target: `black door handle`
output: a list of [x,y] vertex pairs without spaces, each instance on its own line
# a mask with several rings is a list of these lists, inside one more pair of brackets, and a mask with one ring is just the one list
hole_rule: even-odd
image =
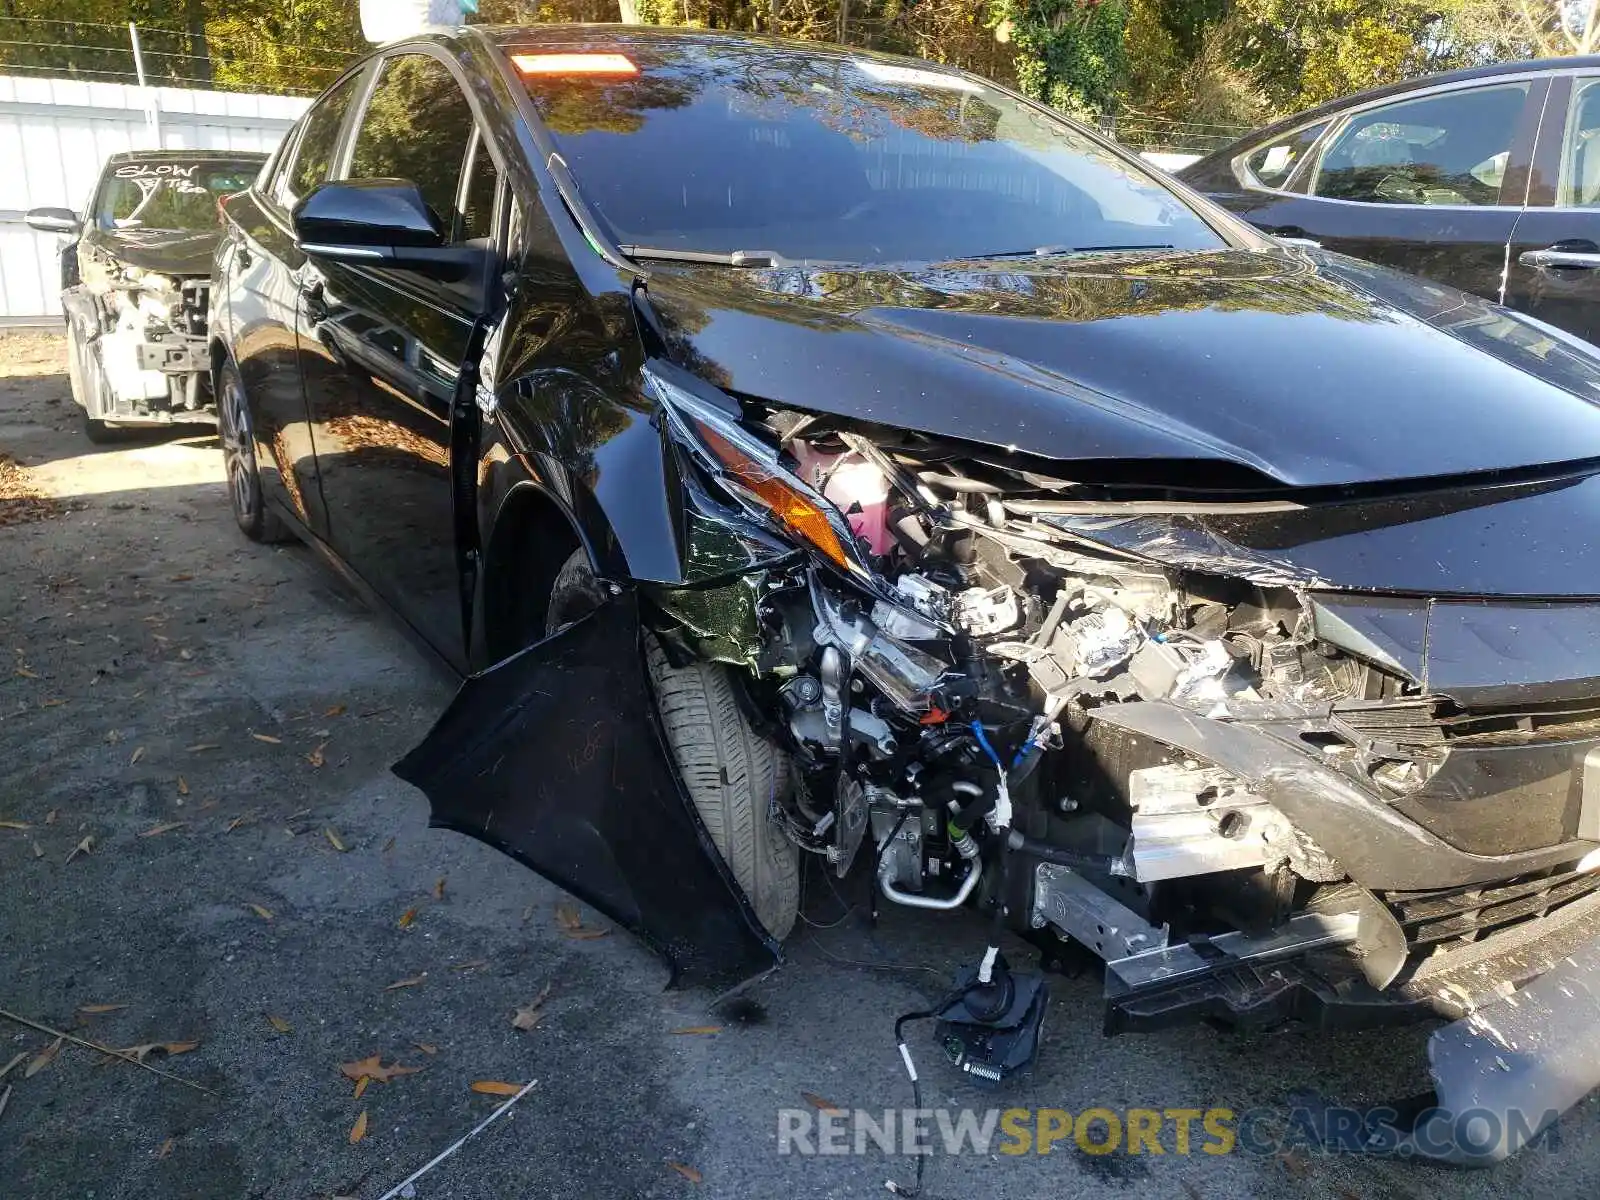
[[1526,251],[1519,255],[1518,262],[1523,265],[1536,268],[1590,269],[1600,267],[1600,247],[1588,239],[1562,241],[1544,249]]
[[238,266],[242,269],[246,269],[250,267],[253,261],[253,257],[245,246],[242,245],[237,248],[236,255],[236,261]]
[[320,278],[307,283],[302,292],[306,315],[312,324],[319,324],[328,318],[329,310],[326,302],[325,285]]

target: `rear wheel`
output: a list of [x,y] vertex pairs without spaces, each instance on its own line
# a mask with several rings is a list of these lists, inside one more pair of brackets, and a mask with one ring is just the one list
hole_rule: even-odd
[[[799,900],[798,851],[770,817],[774,805],[790,785],[788,756],[756,733],[741,710],[729,670],[720,664],[695,662],[681,668],[672,666],[654,634],[645,634],[646,666],[669,747],[693,804],[719,852],[751,902],[761,924],[775,939],[785,937],[795,922]],[[566,561],[552,589],[546,627],[554,633],[603,601],[604,593],[582,548]]]
[[261,486],[248,401],[238,370],[230,359],[225,359],[218,373],[216,393],[219,438],[222,442],[231,508],[242,532],[253,541],[272,544],[289,539],[293,534],[279,516],[266,506]]

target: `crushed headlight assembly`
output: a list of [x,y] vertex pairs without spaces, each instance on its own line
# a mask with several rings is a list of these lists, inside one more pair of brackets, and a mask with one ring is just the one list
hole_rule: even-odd
[[662,405],[678,442],[693,454],[696,459],[748,513],[811,550],[859,582],[874,581],[874,575],[861,556],[848,522],[833,504],[780,464],[776,450],[743,429],[727,411],[665,376],[669,369],[652,364],[643,371],[647,385]]

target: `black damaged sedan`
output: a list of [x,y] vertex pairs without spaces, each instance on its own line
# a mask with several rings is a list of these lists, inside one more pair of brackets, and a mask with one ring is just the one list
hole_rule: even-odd
[[251,538],[299,537],[324,552],[468,682],[427,740],[397,768],[431,797],[434,822],[502,848],[638,933],[688,982],[729,985],[771,966],[796,915],[801,856],[933,921],[976,908],[994,924],[938,1011],[941,1044],[974,1082],[996,1083],[1032,1061],[1047,985],[999,946],[1082,944],[1106,962],[1106,1025],[1114,1032],[1203,1017],[1247,1023],[1446,1017],[1429,1048],[1441,1105],[1527,1113],[1472,1148],[1410,1128],[1425,1153],[1484,1161],[1506,1155],[1600,1081],[1600,563],[1589,544],[1600,508],[1600,355],[1583,342],[1475,298],[1334,255],[1277,244],[1051,111],[946,67],[815,45],[606,26],[438,34],[376,51],[320,97],[251,190],[227,201],[209,328],[235,514]]

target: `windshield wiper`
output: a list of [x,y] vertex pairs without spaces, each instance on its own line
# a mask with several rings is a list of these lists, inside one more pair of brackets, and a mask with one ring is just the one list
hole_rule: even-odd
[[776,252],[763,250],[749,251],[739,250],[727,253],[627,245],[622,245],[618,248],[628,257],[641,260],[673,261],[744,267],[771,267],[783,264],[785,260]]
[[1024,249],[1011,250],[964,256],[956,261],[975,261],[987,259],[1047,257],[1078,253],[1121,251],[1139,251],[1175,249],[1172,244],[1131,244],[1071,246],[1053,244]]

